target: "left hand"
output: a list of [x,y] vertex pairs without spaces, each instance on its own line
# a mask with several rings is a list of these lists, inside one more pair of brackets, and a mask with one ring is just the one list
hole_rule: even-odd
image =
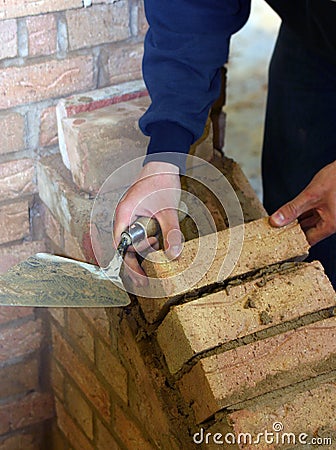
[[279,227],[286,225],[297,219],[306,235],[308,241],[311,246],[328,237],[336,232],[336,160],[334,162],[326,166],[317,173],[305,189],[295,198],[278,209],[270,218],[270,223],[272,226]]

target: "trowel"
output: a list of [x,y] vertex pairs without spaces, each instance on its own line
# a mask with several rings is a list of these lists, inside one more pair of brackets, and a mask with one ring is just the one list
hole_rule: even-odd
[[[157,235],[161,231],[156,218],[140,217],[125,231],[121,235],[120,243],[114,256],[106,268],[75,260],[45,253],[38,253],[25,261],[13,267],[7,272],[0,276],[0,305],[15,306],[70,307],[116,307],[125,306],[130,303],[130,298],[124,288],[120,274],[124,256],[129,246],[138,243],[144,239]],[[180,222],[186,215],[186,205],[182,204],[178,212]]]

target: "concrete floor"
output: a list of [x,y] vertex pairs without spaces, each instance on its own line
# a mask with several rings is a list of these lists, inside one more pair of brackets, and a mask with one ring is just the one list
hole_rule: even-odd
[[228,67],[228,74],[227,105],[225,109],[227,114],[225,153],[240,163],[260,199],[262,198],[260,163],[266,98],[267,92],[267,76],[268,66],[280,22],[277,15],[273,11],[263,0],[252,0],[252,11],[248,22],[242,30],[232,37],[230,59]]

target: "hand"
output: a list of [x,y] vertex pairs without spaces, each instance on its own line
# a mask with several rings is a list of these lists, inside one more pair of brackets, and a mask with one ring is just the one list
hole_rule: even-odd
[[[114,230],[115,248],[120,241],[121,234],[138,216],[154,217],[158,220],[163,236],[164,248],[167,254],[171,259],[175,258],[180,254],[182,247],[182,241],[178,217],[178,209],[180,197],[180,187],[179,168],[173,164],[153,161],[146,164],[141,171],[137,180],[129,189],[118,205],[115,218]],[[135,285],[142,286],[147,284],[144,271],[139,265],[136,257],[135,248],[130,247],[125,256],[125,263],[126,271]],[[156,250],[158,247],[157,239],[153,237],[148,239],[148,243],[142,243],[140,250],[143,251],[144,247],[149,247]]]
[[300,224],[306,235],[309,244],[313,245],[336,232],[336,161],[324,167],[316,174],[308,186],[295,198],[276,211],[270,218],[270,224],[274,226],[279,227],[286,225],[298,219]]

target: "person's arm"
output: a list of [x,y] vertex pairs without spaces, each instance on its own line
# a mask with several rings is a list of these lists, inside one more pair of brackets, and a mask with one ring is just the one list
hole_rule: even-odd
[[[251,0],[163,0],[159,3],[154,0],[144,0],[149,29],[145,38],[143,66],[144,79],[151,98],[151,106],[140,120],[140,127],[145,134],[151,136],[146,161],[166,161],[177,164],[183,172],[185,160],[182,155],[188,153],[190,146],[202,135],[210,107],[219,96],[221,83],[220,69],[227,62],[231,35],[242,27],[248,18]],[[167,151],[174,154],[167,155]],[[179,155],[174,156],[178,151]]]
[[295,198],[277,210],[270,218],[270,222],[273,226],[280,227],[288,224],[298,219],[306,235],[308,242],[313,245],[336,232],[336,161],[328,165],[318,172],[306,188]]
[[[145,7],[149,28],[145,40],[143,66],[144,77],[151,99],[151,105],[139,122],[143,132],[151,137],[144,166],[136,182],[128,191],[117,208],[114,229],[114,240],[117,245],[121,233],[138,215],[155,216],[162,230],[165,250],[173,257],[179,254],[181,247],[181,237],[177,213],[180,185],[179,173],[184,171],[185,159],[190,147],[202,134],[210,108],[219,95],[221,82],[220,69],[227,62],[230,36],[241,28],[248,18],[250,7],[250,0],[160,0],[162,1],[145,0]],[[133,280],[140,284],[146,281],[133,253],[129,251],[125,261],[130,267]]]

